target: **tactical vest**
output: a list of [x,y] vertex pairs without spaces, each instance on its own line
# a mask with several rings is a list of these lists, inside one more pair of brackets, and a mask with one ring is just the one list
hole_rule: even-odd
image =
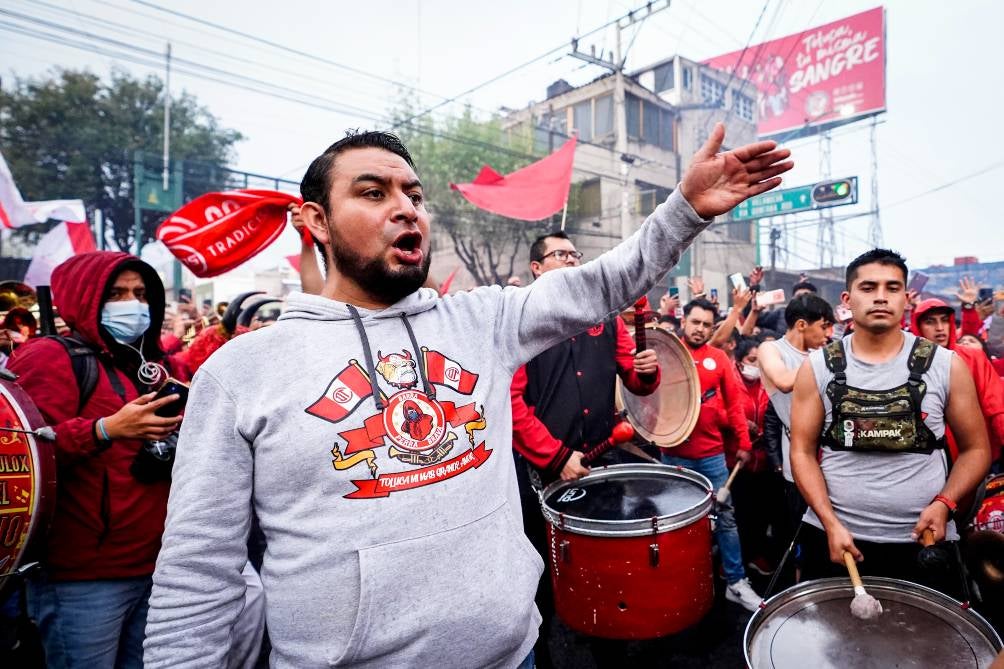
[[932,364],[937,344],[917,336],[908,358],[909,380],[904,384],[887,390],[873,390],[848,386],[846,374],[847,359],[842,340],[836,340],[823,349],[825,364],[834,376],[825,389],[832,406],[832,422],[822,435],[821,444],[831,449],[844,451],[929,454],[940,448],[945,448],[945,439],[936,437],[924,422],[921,406],[927,387],[923,377]]

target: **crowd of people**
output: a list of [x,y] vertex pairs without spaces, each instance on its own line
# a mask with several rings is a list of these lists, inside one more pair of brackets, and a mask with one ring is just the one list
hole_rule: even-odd
[[[792,164],[787,151],[765,141],[720,154],[725,129],[718,125],[671,196],[633,237],[589,264],[563,231],[541,236],[529,249],[531,284],[485,287],[444,297],[428,288],[430,219],[412,157],[393,134],[352,133],[315,158],[301,184],[304,203],[290,217],[302,236],[302,291],[283,300],[247,293],[221,303],[168,302],[160,278],[150,266],[129,254],[99,251],[75,256],[54,270],[51,285],[58,316],[43,329],[14,296],[0,337],[7,367],[54,431],[58,486],[51,526],[36,541],[40,567],[28,576],[25,603],[50,667],[251,667],[270,654],[273,667],[362,666],[549,667],[554,604],[547,564],[553,559],[538,493],[550,480],[574,481],[591,474],[582,455],[615,430],[615,379],[637,396],[656,392],[662,379],[655,351],[637,349],[620,313],[659,281],[712,218],[775,186]],[[894,252],[876,248],[849,264],[841,305],[830,305],[807,280],[795,285],[784,308],[764,307],[756,298],[767,289],[762,268],[754,268],[723,305],[698,276],[688,282],[686,300],[667,292],[658,305],[657,325],[679,336],[695,365],[701,401],[695,429],[672,449],[638,444],[661,462],[702,473],[718,490],[738,463],[731,499],[718,505],[714,533],[726,601],[753,612],[768,593],[755,591],[749,574],[779,574],[778,587],[839,572],[848,551],[867,574],[906,578],[964,597],[960,544],[979,484],[989,472],[1000,472],[1004,424],[1004,364],[986,348],[988,308],[968,279],[959,287],[960,308],[908,293],[906,261]],[[912,567],[926,532],[946,554],[950,569],[933,575]],[[601,665],[617,650],[598,638],[591,647]],[[13,620],[21,603],[15,591],[3,611]],[[600,464],[631,457],[615,449]]]

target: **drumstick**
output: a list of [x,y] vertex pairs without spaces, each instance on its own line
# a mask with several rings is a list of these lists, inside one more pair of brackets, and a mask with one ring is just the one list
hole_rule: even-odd
[[917,553],[917,561],[919,566],[924,569],[938,570],[942,570],[950,568],[949,556],[941,549],[935,546],[935,540],[933,531],[929,528],[923,530],[921,537],[921,542],[924,547]]
[[851,580],[855,595],[850,606],[851,613],[854,617],[864,620],[870,620],[876,618],[882,614],[882,607],[880,602],[866,592],[853,557],[848,551],[843,551],[843,558]]
[[738,461],[732,470],[724,486],[719,489],[716,494],[716,499],[718,503],[723,504],[727,503],[731,495],[730,488],[738,472],[743,465],[743,461]]

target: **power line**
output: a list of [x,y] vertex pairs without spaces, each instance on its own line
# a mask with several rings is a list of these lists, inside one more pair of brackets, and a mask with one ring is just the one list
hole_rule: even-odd
[[884,206],[887,209],[911,202],[931,194],[951,187],[968,180],[999,169],[1004,166],[1004,161],[999,161],[977,171],[914,195]]

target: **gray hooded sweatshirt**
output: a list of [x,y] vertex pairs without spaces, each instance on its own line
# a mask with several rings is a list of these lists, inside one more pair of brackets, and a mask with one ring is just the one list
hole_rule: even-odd
[[653,213],[637,233],[601,258],[580,267],[549,272],[526,288],[485,287],[443,298],[424,288],[386,309],[370,312],[314,295],[294,294],[277,324],[229,341],[201,367],[193,383],[178,448],[163,543],[154,576],[145,647],[145,667],[218,667],[224,664],[244,598],[243,566],[253,504],[268,542],[262,570],[273,667],[516,667],[532,650],[540,620],[533,597],[544,566],[523,533],[511,446],[510,384],[515,370],[542,351],[620,312],[659,280],[706,224],[677,191]]

